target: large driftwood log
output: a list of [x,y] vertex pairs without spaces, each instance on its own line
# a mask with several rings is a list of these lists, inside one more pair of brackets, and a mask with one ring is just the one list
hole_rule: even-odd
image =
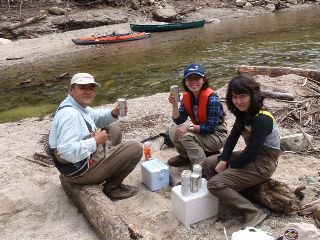
[[284,75],[293,74],[299,75],[308,78],[314,82],[320,84],[320,72],[315,70],[307,69],[296,68],[286,67],[281,67],[261,66],[251,66],[241,65],[243,66],[238,66],[238,74],[241,75],[248,75],[252,76],[259,75],[267,75],[271,77],[275,77]]
[[7,30],[11,31],[15,29],[23,27],[31,24],[37,22],[41,21],[42,19],[46,18],[46,15],[39,15],[32,17],[25,20],[21,22],[20,22],[10,25],[2,27],[0,30]]
[[275,211],[282,212],[290,212],[297,211],[301,209],[301,197],[302,193],[300,192],[305,188],[299,188],[299,190],[293,190],[286,184],[273,179],[269,179],[269,180],[259,185],[253,187],[245,191],[244,195],[250,199],[266,207]]
[[2,27],[0,27],[0,36],[2,36],[8,38],[16,38],[17,36],[16,32],[15,34],[14,31],[15,29],[23,27],[31,24],[34,23],[38,22],[47,17],[45,16],[47,15],[38,15],[33,17],[32,17],[25,20],[21,22],[15,23],[10,25],[6,25]]
[[103,194],[100,186],[94,185],[82,185],[72,184],[65,180],[64,177],[60,176],[60,180],[63,188],[66,193],[72,201],[79,209],[84,215],[91,225],[99,237],[103,240],[110,240],[117,239],[126,240],[135,239],[135,234],[122,218],[111,200]]

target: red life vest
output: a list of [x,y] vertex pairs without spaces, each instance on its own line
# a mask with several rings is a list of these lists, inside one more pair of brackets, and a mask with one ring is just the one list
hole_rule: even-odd
[[[213,89],[209,88],[200,91],[199,98],[198,114],[198,118],[201,125],[207,121],[207,110],[208,100],[211,95],[215,93],[214,92]],[[193,112],[192,100],[192,93],[186,92],[184,92],[183,95],[183,101],[187,114],[189,115],[191,119],[194,124],[198,124],[196,121],[196,119]]]

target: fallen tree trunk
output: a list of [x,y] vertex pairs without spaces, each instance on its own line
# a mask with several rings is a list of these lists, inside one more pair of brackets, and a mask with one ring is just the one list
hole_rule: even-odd
[[248,189],[244,193],[245,196],[249,198],[249,199],[277,212],[292,212],[300,210],[302,205],[301,200],[303,194],[300,192],[305,188],[299,188],[299,191],[293,190],[286,184],[273,179],[269,179],[269,180],[263,183]]
[[89,222],[97,234],[102,240],[109,240],[118,239],[125,240],[136,239],[135,235],[137,235],[126,223],[119,214],[119,212],[113,203],[109,198],[104,195],[99,185],[82,185],[72,184],[65,180],[63,176],[60,176],[60,180],[63,188],[66,193],[72,201],[79,209],[85,217]]
[[252,76],[259,75],[267,75],[271,77],[275,77],[285,75],[291,74],[295,74],[301,76],[306,77],[310,79],[319,84],[320,84],[320,72],[315,70],[307,69],[296,68],[286,67],[281,67],[261,66],[252,66],[240,65],[242,66],[238,66],[238,74],[241,75],[248,75]]
[[47,17],[45,16],[47,15],[38,15],[33,17],[32,17],[25,20],[21,22],[16,23],[11,25],[5,26],[0,29],[0,31],[3,30],[12,31],[12,30],[26,26],[39,21]]

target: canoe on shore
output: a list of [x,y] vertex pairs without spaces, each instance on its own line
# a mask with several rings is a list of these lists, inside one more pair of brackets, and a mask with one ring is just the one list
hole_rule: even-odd
[[141,32],[154,32],[169,31],[187,29],[203,27],[205,23],[205,20],[200,20],[198,21],[189,22],[181,23],[169,23],[149,24],[130,24],[130,27],[132,31]]
[[152,37],[150,33],[142,32],[135,32],[133,33],[129,33],[121,34],[113,33],[109,35],[99,36],[100,35],[96,36],[95,35],[88,37],[83,37],[76,39],[72,39],[73,42],[78,45],[85,45],[98,44],[113,43],[130,41],[143,39]]

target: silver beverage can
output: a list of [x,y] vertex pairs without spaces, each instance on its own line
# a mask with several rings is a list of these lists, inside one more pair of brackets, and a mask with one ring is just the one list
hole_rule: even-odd
[[194,193],[198,192],[199,188],[200,179],[200,175],[197,173],[192,173],[191,176],[191,192]]
[[192,174],[191,170],[183,170],[181,174],[181,195],[183,196],[187,196],[191,194],[191,174]]
[[193,171],[194,173],[198,173],[200,175],[199,190],[202,186],[202,166],[199,164],[194,164],[193,167]]
[[176,101],[180,102],[178,101],[180,101],[179,89],[178,85],[172,85],[170,88],[170,92],[173,96],[174,94],[175,100]]
[[120,112],[120,116],[126,116],[126,99],[124,98],[119,98],[118,100],[118,104]]

